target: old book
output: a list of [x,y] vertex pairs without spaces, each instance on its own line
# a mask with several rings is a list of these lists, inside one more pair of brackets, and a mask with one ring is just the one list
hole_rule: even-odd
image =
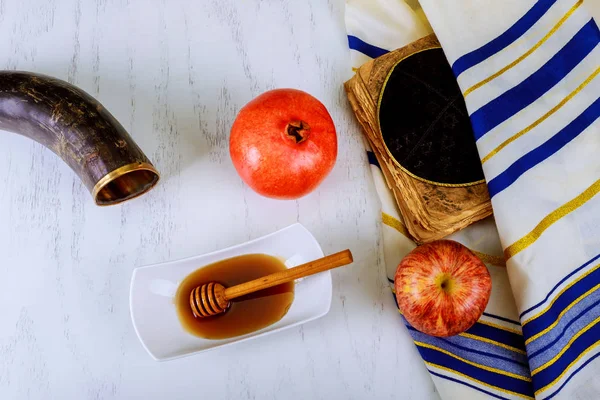
[[407,229],[417,242],[429,242],[446,236],[492,214],[491,205],[469,118],[462,94],[436,37],[432,34],[402,48],[386,54],[363,65],[345,85],[346,91],[355,114],[380,164],[388,185],[393,192]]

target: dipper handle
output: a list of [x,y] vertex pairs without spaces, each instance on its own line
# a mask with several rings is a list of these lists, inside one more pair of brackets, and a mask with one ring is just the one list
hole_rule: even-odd
[[231,300],[238,297],[264,289],[279,285],[290,281],[349,264],[353,262],[353,258],[350,250],[346,250],[306,263],[302,265],[278,272],[241,284],[228,288],[224,291],[224,295],[227,300]]

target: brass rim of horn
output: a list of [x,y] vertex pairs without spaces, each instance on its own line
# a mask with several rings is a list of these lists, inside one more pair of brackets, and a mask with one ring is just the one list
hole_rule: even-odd
[[137,162],[125,165],[107,174],[97,182],[92,191],[93,198],[96,204],[100,206],[105,206],[124,202],[135,198],[145,193],[154,187],[158,182],[160,178],[160,174],[151,164],[143,162]]

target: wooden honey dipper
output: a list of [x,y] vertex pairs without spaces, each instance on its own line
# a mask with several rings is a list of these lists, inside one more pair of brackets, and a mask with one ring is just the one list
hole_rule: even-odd
[[230,304],[231,300],[254,292],[275,286],[292,281],[296,279],[308,276],[352,263],[353,259],[350,250],[346,250],[306,263],[302,265],[278,272],[240,284],[227,288],[220,284],[215,282],[211,282],[197,287],[190,292],[190,305],[195,317],[200,318],[217,315],[226,311]]

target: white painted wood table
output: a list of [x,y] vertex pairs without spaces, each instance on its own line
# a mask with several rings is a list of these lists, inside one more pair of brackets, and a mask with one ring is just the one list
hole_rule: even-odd
[[[379,237],[378,206],[359,132],[341,86],[350,73],[343,16],[344,0],[278,1],[194,0],[6,0],[0,1],[0,68],[36,71],[68,80],[94,95],[118,118],[162,173],[161,185],[145,196],[123,205],[99,209],[72,171],[55,154],[26,138],[0,131],[0,399],[348,399],[437,398],[431,381],[399,318],[384,276]],[[349,247],[355,255],[355,266],[333,271],[333,303],[330,313],[320,320],[274,335],[217,351],[164,363],[154,362],[138,342],[129,317],[128,294],[131,274],[134,267],[205,253],[269,233],[299,220],[316,235],[326,254]],[[264,199],[246,188],[235,172],[228,155],[228,131],[238,110],[253,97],[276,86],[304,89],[321,99],[331,112],[339,133],[339,157],[336,167],[318,191],[298,201],[283,202]]]

